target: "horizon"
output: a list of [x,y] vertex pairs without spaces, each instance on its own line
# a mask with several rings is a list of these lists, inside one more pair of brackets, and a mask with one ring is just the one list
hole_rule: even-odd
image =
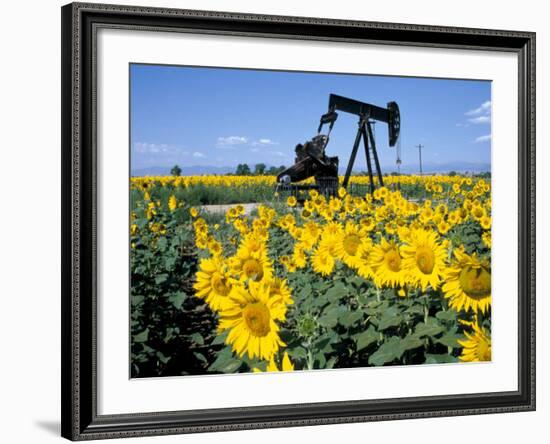
[[[130,171],[130,177],[136,177],[159,176],[172,176],[170,170],[176,166],[180,167],[182,170],[181,176],[236,175],[236,167],[224,166],[217,167],[211,166],[194,165],[183,167],[176,165],[169,166],[156,166],[137,169]],[[423,175],[444,175],[452,172],[458,174],[476,174],[491,173],[491,169],[489,164],[481,163],[473,163],[469,164],[469,168],[465,167],[461,168],[451,168],[452,165],[457,163],[452,163],[436,165],[438,168],[434,169],[434,165],[429,163],[423,163]],[[381,166],[383,175],[392,175],[396,174],[405,175],[419,175],[419,171],[412,166],[402,169],[399,174],[395,168],[385,168]],[[279,168],[283,165],[266,165],[266,172],[258,175],[270,176],[275,174],[267,172],[272,167]],[[352,171],[352,175],[361,175],[368,174],[366,169],[354,169]],[[254,172],[254,164],[249,165],[251,171],[251,175],[256,175]],[[197,170],[192,174],[184,174],[185,170]],[[341,167],[338,175],[343,176],[344,172]]]

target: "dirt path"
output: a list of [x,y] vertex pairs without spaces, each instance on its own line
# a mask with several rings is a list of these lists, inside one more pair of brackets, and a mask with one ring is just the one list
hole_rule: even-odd
[[245,203],[241,204],[232,204],[210,205],[204,205],[199,208],[209,213],[214,214],[224,214],[229,209],[238,205],[242,205],[244,207],[246,215],[250,215],[252,211],[260,205],[259,203]]

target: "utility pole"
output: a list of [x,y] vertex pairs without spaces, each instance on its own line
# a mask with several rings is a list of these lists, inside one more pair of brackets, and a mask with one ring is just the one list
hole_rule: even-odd
[[420,175],[421,177],[423,173],[422,170],[422,162],[421,149],[425,146],[421,144],[419,144],[414,146],[417,147],[419,151],[419,165]]

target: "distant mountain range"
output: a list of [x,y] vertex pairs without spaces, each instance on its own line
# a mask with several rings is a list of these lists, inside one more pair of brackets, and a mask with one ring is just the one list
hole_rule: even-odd
[[[481,163],[456,161],[454,162],[441,163],[429,162],[423,163],[423,173],[447,173],[451,171],[460,172],[469,172],[473,173],[488,172],[492,171],[490,163]],[[222,175],[235,172],[236,167],[225,166],[221,167],[211,166],[201,166],[197,165],[188,167],[180,166],[183,176],[198,175]],[[132,176],[157,176],[170,175],[171,167],[154,166],[152,167],[133,169],[131,173]],[[408,164],[406,165],[401,165],[401,172],[405,174],[411,174],[418,173],[418,164]],[[397,172],[397,169],[395,165],[382,166],[382,171],[385,173]],[[362,164],[360,168],[355,168],[353,172],[362,172],[367,170]],[[346,165],[340,165],[340,174],[344,174]]]
[[[423,163],[423,173],[447,173],[453,171],[462,173],[467,172],[473,173],[490,172],[492,166],[488,163],[481,163],[461,161],[456,161],[454,162],[441,163],[429,162]],[[405,174],[419,173],[419,168],[418,164],[407,164],[405,165],[401,165],[401,172]],[[397,167],[394,165],[390,166],[382,167],[383,172],[388,172],[397,171]]]
[[[234,172],[237,167],[231,167],[201,166],[197,165],[188,167],[180,166],[182,171],[181,175],[185,176],[196,175],[221,175]],[[131,174],[133,176],[157,176],[170,175],[171,167],[152,166],[154,167],[141,168],[137,169],[132,169]]]

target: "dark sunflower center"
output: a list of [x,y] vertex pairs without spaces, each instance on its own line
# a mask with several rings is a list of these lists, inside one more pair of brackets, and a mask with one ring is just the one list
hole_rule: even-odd
[[385,255],[385,261],[387,268],[394,272],[399,272],[401,269],[401,258],[398,252],[394,249],[388,251]]
[[258,302],[256,303],[248,304],[243,310],[243,318],[249,330],[254,336],[263,337],[267,335],[270,331],[270,316],[269,309],[262,303]]
[[223,275],[216,271],[212,276],[211,281],[211,286],[219,295],[223,296],[227,296],[229,293],[231,288],[228,284],[227,279]]
[[247,259],[243,265],[243,271],[246,277],[255,281],[260,281],[263,277],[263,268],[259,262],[255,259]]
[[346,253],[353,256],[355,255],[359,246],[360,242],[360,238],[356,234],[352,234],[350,235],[346,235],[344,238],[343,243],[343,247]]
[[481,217],[483,214],[483,209],[480,207],[476,207],[473,211],[474,216],[477,217]]
[[482,266],[477,267],[465,266],[461,271],[459,277],[459,282],[463,292],[471,298],[478,299],[489,296],[491,293],[491,272]]
[[254,240],[252,240],[249,245],[249,247],[252,252],[256,252],[260,250],[261,249],[261,245],[258,241]]
[[431,274],[433,270],[435,263],[435,256],[431,248],[426,246],[422,246],[417,248],[416,255],[416,263],[420,271],[424,274]]

